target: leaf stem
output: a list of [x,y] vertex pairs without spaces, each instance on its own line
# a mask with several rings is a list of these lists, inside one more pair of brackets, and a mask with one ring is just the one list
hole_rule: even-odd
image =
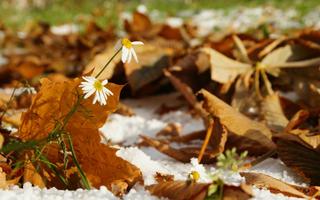
[[90,189],[90,185],[80,165],[76,157],[76,156],[73,145],[72,140],[70,134],[67,134],[68,141],[70,148],[72,156],[72,158],[80,174],[83,184],[85,187],[85,188],[89,190]]
[[123,48],[120,47],[116,52],[109,60],[100,71],[95,77],[96,78],[98,78],[106,68],[111,62],[115,57],[121,50]]

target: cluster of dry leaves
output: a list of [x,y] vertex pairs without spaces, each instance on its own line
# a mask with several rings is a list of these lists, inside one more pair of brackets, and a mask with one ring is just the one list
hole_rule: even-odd
[[[244,167],[249,168],[267,157],[278,157],[309,184],[309,188],[291,185],[263,174],[245,172],[241,173],[247,182],[239,187],[224,185],[224,199],[247,199],[253,196],[249,186],[269,189],[275,193],[281,193],[287,196],[308,198],[312,197],[320,198],[320,111],[320,32],[312,29],[296,30],[275,39],[261,35],[258,29],[255,34],[244,34],[210,35],[200,39],[196,32],[196,28],[186,24],[178,28],[162,24],[153,24],[146,15],[135,12],[131,21],[124,21],[125,29],[131,39],[145,42],[145,46],[137,50],[140,63],[122,63],[117,56],[100,77],[121,84],[128,83],[122,95],[134,97],[170,92],[176,90],[180,92],[190,106],[190,112],[203,118],[206,130],[195,132],[181,137],[178,129],[171,124],[155,138],[143,136],[141,145],[151,146],[181,162],[190,162],[190,158],[197,157],[201,163],[214,164],[218,155],[235,146],[239,152],[247,151],[255,159]],[[115,35],[111,29],[103,30],[91,23],[83,34],[75,33],[63,36],[53,35],[47,25],[40,24],[32,27],[23,39],[16,36],[8,30],[4,30],[5,35],[2,45],[9,62],[0,68],[1,87],[11,87],[16,85],[18,81],[27,80],[40,91],[35,95],[22,95],[14,99],[2,121],[17,127],[18,131],[13,134],[3,128],[1,131],[0,146],[6,145],[12,136],[22,141],[38,141],[47,137],[57,121],[62,120],[75,102],[80,80],[72,78],[91,71],[95,75],[103,67],[107,59],[114,54]],[[117,109],[122,86],[108,83],[108,87],[115,95],[108,99],[107,106],[92,105],[90,100],[85,100],[66,126],[66,130],[70,133],[78,159],[92,187],[105,185],[115,194],[123,194],[136,182],[143,182],[140,170],[115,155],[116,149],[101,143],[98,129],[106,120],[109,113]],[[42,164],[39,171],[29,159],[32,154],[30,150],[17,151],[0,155],[0,187],[29,181],[38,186],[65,188],[53,173]],[[146,187],[152,194],[173,199],[205,199],[210,184],[190,183],[174,181],[162,174],[158,184]],[[67,169],[63,169],[63,157],[56,144],[49,144],[43,151],[50,161],[58,166],[70,181],[71,189],[81,187],[74,164],[70,163]],[[2,93],[0,97],[0,107],[4,110],[10,95]],[[12,164],[18,161],[25,162],[22,168],[14,168]],[[178,149],[173,147],[172,143],[183,143],[185,147]],[[203,143],[197,146],[193,141],[201,139]],[[27,109],[19,119],[22,108]],[[163,112],[178,108],[164,108]],[[125,108],[121,107],[122,113],[126,113]],[[43,76],[48,77],[37,81]]]

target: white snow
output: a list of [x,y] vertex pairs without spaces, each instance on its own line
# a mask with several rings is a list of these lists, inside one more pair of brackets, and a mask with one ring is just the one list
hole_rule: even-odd
[[[195,170],[199,172],[200,176],[200,182],[208,182],[209,178],[205,176],[205,172],[213,174],[219,172],[213,165],[202,165],[198,164],[196,159],[192,159],[190,163],[181,163],[149,147],[137,147],[133,145],[138,142],[140,134],[146,135],[152,137],[169,123],[178,123],[182,128],[182,134],[186,134],[198,130],[203,130],[204,128],[202,121],[190,115],[186,109],[182,107],[177,111],[172,111],[163,115],[156,114],[156,110],[163,104],[169,106],[183,106],[184,104],[177,99],[179,95],[175,93],[167,95],[153,97],[136,100],[125,100],[123,102],[131,107],[137,115],[133,116],[122,116],[118,114],[112,114],[107,123],[99,130],[109,139],[115,143],[122,143],[126,145],[131,145],[131,147],[120,147],[116,154],[136,166],[141,170],[145,185],[150,185],[156,183],[154,176],[158,173],[165,175],[173,175],[175,180],[187,180],[190,173]],[[54,188],[42,190],[27,183],[21,188],[14,186],[7,190],[0,190],[0,198],[7,200],[23,199],[31,200],[44,199],[48,200],[53,199],[119,199],[104,187],[88,191],[80,189],[73,191],[58,190]],[[300,180],[285,166],[277,159],[268,158],[248,171],[264,173],[271,176],[289,183],[300,185],[307,185]],[[140,185],[136,185],[125,195],[122,198],[126,200],[145,199],[159,199],[151,195]],[[286,199],[297,199],[287,197],[281,194],[273,194],[269,191],[265,189],[261,190],[254,187],[254,199],[264,200],[275,199],[283,200]],[[223,171],[220,176],[227,184],[238,185],[245,180],[237,173]]]
[[32,187],[31,183],[25,183],[22,189],[15,185],[8,190],[0,190],[0,200],[22,200],[20,199],[28,200],[39,200],[43,199],[50,200],[72,200],[76,199],[81,200],[100,200],[105,199],[114,200],[118,198],[113,195],[106,187],[101,187],[98,191],[97,189],[87,190],[79,189],[75,191],[62,190],[58,190],[55,188],[45,189],[41,189],[37,187]]

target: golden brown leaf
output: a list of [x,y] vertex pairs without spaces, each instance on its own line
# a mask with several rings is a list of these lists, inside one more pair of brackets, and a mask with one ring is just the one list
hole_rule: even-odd
[[287,196],[293,197],[308,198],[308,196],[302,191],[308,191],[308,189],[309,188],[292,185],[289,184],[281,181],[270,176],[259,173],[243,172],[242,171],[241,176],[245,177],[247,185],[248,184],[253,185],[259,188],[266,188],[270,190],[271,192],[276,193],[281,193]]
[[150,192],[150,193],[159,197],[164,197],[168,198],[172,200],[202,200],[206,198],[208,188],[210,184],[198,183],[189,183],[182,181],[173,181],[169,182],[164,182],[157,184],[149,186],[147,188]]
[[249,139],[259,143],[261,148],[271,150],[275,148],[274,144],[271,140],[272,135],[269,129],[263,124],[252,120],[243,115],[235,110],[230,106],[212,94],[207,91],[203,89],[198,93],[203,97],[204,103],[203,107],[213,116],[214,116],[219,118],[221,123],[232,133],[239,136],[245,137]]
[[[97,187],[105,185],[111,188],[112,183],[119,180],[126,182],[130,185],[140,178],[140,171],[134,166],[115,155],[116,149],[110,147],[100,143],[100,137],[98,128],[102,126],[105,122],[109,113],[115,110],[118,104],[120,93],[122,86],[110,83],[106,86],[112,91],[114,95],[108,98],[106,107],[98,104],[92,104],[92,97],[88,99],[82,100],[79,108],[71,118],[66,127],[66,131],[69,132],[72,138],[77,157],[81,166],[93,187]],[[44,139],[53,129],[56,122],[62,120],[70,110],[75,103],[77,98],[77,90],[80,95],[81,93],[79,86],[81,80],[77,79],[68,81],[51,81],[47,79],[41,79],[42,87],[33,100],[32,104],[28,111],[22,115],[22,124],[19,130],[20,132],[19,137],[24,140]]]
[[23,179],[24,183],[29,182],[35,186],[38,186],[40,188],[45,188],[45,184],[40,174],[38,173],[33,165],[30,160],[25,161],[24,170]]
[[311,185],[316,185],[316,186],[320,184],[320,152],[319,145],[317,149],[313,148],[299,137],[295,135],[287,133],[283,133],[274,137],[273,140],[275,140],[277,147],[277,151],[280,158],[286,165],[292,169],[299,175],[307,181],[311,183]]

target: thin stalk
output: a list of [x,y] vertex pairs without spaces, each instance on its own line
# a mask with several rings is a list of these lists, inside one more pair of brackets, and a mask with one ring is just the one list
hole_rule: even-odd
[[111,62],[115,57],[121,50],[123,48],[120,47],[116,52],[104,66],[100,71],[95,77],[96,78],[98,78],[106,68]]
[[76,157],[76,156],[73,145],[71,137],[68,133],[67,135],[68,141],[70,148],[72,156],[72,158],[79,172],[83,183],[85,187],[85,188],[89,190],[90,189],[90,185],[80,165]]
[[269,80],[266,74],[265,70],[261,70],[261,74],[264,81],[265,85],[267,89],[268,94],[270,95],[274,94],[272,87],[272,85]]
[[207,130],[206,136],[201,148],[200,152],[198,156],[198,162],[200,163],[202,159],[208,144],[211,137],[213,130],[214,122],[211,118],[208,129]]

